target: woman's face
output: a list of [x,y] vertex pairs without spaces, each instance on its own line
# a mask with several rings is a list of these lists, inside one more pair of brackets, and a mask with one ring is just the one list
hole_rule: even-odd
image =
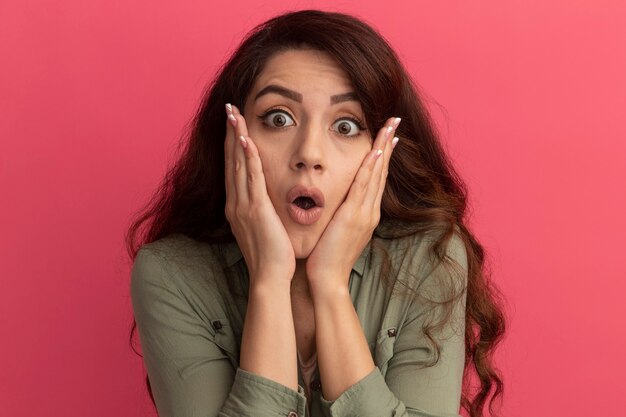
[[[291,50],[278,53],[269,59],[247,98],[243,112],[248,128],[248,133],[259,149],[269,196],[290,238],[297,259],[307,259],[338,208],[345,199],[363,159],[373,147],[369,131],[365,129],[364,116],[360,104],[354,96],[354,90],[346,74],[327,53],[310,50]],[[323,206],[310,209],[293,204],[294,196],[300,194],[293,188],[299,185],[308,189],[317,188],[323,197]]]

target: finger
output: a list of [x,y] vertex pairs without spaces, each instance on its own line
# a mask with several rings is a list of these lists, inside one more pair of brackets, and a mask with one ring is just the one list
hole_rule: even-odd
[[[232,157],[234,144],[234,129],[231,122],[230,123],[227,118],[226,127],[226,132],[224,144],[224,161],[225,169],[224,174],[225,178],[226,200],[226,208],[230,207],[234,207],[236,192],[234,181],[234,166]],[[228,107],[227,108],[227,114],[229,114]]]
[[233,151],[233,163],[235,167],[235,172],[234,176],[235,180],[236,196],[237,205],[249,205],[250,194],[248,184],[249,177],[248,173],[245,148],[248,142],[245,139],[248,135],[247,127],[243,116],[235,105],[231,105],[233,115],[235,119]]
[[387,148],[388,139],[383,144],[383,149],[378,152],[382,152],[375,162],[368,182],[363,194],[361,205],[364,207],[368,207],[371,213],[373,211],[375,198],[380,186],[380,178],[384,168],[384,161],[388,153]]
[[371,198],[371,204],[372,212],[380,213],[382,197],[386,186],[389,169],[390,162],[393,151],[393,141],[397,141],[397,137],[392,138],[394,139],[388,141],[383,154],[380,159],[383,159],[383,166],[379,175],[379,187],[375,190],[375,194],[373,198],[369,196],[365,199]]
[[247,183],[248,179],[246,160],[242,143],[243,136],[239,136],[234,139],[233,165],[234,163],[234,180],[236,192],[235,202],[237,207],[247,206],[249,199],[249,195]]
[[245,138],[247,142],[247,147],[245,150],[247,174],[247,182],[250,204],[256,203],[260,203],[269,198],[262,166],[262,162],[259,155],[258,149],[250,136]]
[[225,106],[228,121],[234,126],[236,126],[236,120],[234,115],[233,114],[233,105],[230,103],[226,103]]
[[[236,138],[235,142],[239,148],[243,150],[245,165],[245,181],[243,178],[243,172],[238,178],[238,185],[240,189],[246,189],[247,193],[247,197],[241,197],[241,201],[245,198],[246,204],[257,203],[261,202],[265,199],[269,199],[261,161],[259,153],[255,143],[248,135],[247,126],[244,117],[236,106],[231,105],[231,109],[235,124],[234,134]],[[243,145],[241,140],[243,137]]]
[[381,155],[382,163],[381,170],[373,172],[373,177],[371,180],[373,184],[378,184],[378,187],[372,187],[368,188],[368,194],[366,199],[373,209],[377,198],[381,191],[381,187],[384,189],[392,147],[392,142],[398,126],[401,120],[400,118],[393,118],[392,122],[392,130],[385,139],[383,147],[383,155]]
[[247,137],[248,135],[247,124],[243,115],[238,108],[234,105],[232,105],[232,113],[236,120],[236,131],[237,137],[242,136]]
[[378,161],[384,153],[385,146],[388,141],[389,136],[393,134],[396,124],[394,119],[389,119],[379,131],[374,142],[372,150],[364,159],[351,188],[348,197],[355,205],[359,206],[364,203],[369,188],[371,188],[373,181],[374,188],[378,188],[379,182],[379,178],[376,174],[376,170],[379,165]]
[[351,203],[358,207],[362,205],[369,185],[372,178],[372,174],[383,152],[385,140],[390,131],[388,124],[387,122],[378,132],[371,151],[365,156],[350,188],[346,201]]
[[[233,134],[234,138],[233,143],[233,152],[232,159],[238,173],[243,165],[244,167],[246,163],[245,154],[245,149],[242,145],[242,137],[246,137],[248,134],[244,119],[238,109],[235,105],[231,105],[231,115],[233,119]],[[237,188],[246,192],[245,200],[247,200],[247,187],[242,187],[245,185],[243,181],[246,177],[245,175],[242,177],[235,175]],[[238,192],[237,197],[241,196]],[[246,144],[244,139],[244,145]]]
[[378,171],[375,170],[371,180],[372,184],[378,184],[378,187],[372,187],[368,188],[367,197],[366,195],[364,204],[369,205],[373,212],[380,213],[380,204],[386,183],[388,173],[388,169],[393,147],[394,135],[400,122],[400,118],[395,118],[393,121],[393,130],[389,135],[385,141],[383,155],[379,158],[382,159],[381,169]]
[[248,135],[247,125],[245,119],[236,106],[233,106],[233,114],[237,121],[237,133],[245,138],[247,145],[244,152],[246,162],[248,195],[250,202],[260,202],[264,199],[269,198],[259,152],[253,140]]
[[[258,170],[251,172],[248,165],[254,158],[256,147],[251,150],[249,148],[250,139],[248,135],[248,127],[245,119],[237,106],[231,104],[232,115],[234,119],[233,124],[235,127],[235,164],[240,164],[242,167],[242,171],[237,173],[242,175],[236,175],[236,179],[237,188],[242,191],[237,193],[239,199],[247,204],[250,200],[251,196],[250,184],[252,183],[253,178],[258,176]],[[260,163],[260,158],[257,163],[253,163],[255,169]],[[258,160],[258,151],[256,153]]]

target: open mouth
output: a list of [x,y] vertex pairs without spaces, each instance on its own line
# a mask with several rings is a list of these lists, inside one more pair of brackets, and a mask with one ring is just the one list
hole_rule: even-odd
[[305,196],[300,196],[293,201],[293,205],[294,204],[300,208],[306,210],[308,210],[317,206],[315,202],[311,197]]
[[287,200],[289,203],[287,207],[288,212],[293,221],[301,225],[312,225],[321,218],[325,204],[325,199],[323,193],[317,188],[312,186],[296,185],[287,192]]
[[301,185],[297,185],[290,190],[287,195],[287,201],[301,209],[308,210],[315,207],[324,207],[324,196],[322,192],[315,187],[308,187]]

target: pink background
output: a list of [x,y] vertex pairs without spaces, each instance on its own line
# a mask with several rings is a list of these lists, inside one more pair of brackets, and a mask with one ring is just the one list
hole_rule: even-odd
[[0,415],[10,416],[155,416],[145,390],[141,360],[127,345],[132,312],[129,300],[129,265],[121,242],[131,214],[146,201],[166,170],[181,133],[194,112],[202,90],[217,68],[250,27],[283,10],[314,7],[351,12],[369,21],[387,37],[427,96],[447,147],[470,186],[474,230],[489,251],[495,279],[508,297],[509,332],[498,356],[506,380],[505,415],[510,417],[617,415],[626,408],[623,378],[626,373],[625,295],[626,203],[626,130],[623,117],[626,106],[626,6],[620,1],[575,0],[531,1],[343,1],[328,3],[317,1],[216,2],[96,1],[5,1],[0,2],[0,258],[2,273],[0,280]]

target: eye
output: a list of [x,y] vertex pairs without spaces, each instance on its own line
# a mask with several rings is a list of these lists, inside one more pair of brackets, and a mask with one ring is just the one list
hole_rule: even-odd
[[271,110],[266,112],[261,116],[259,117],[265,125],[275,128],[280,128],[293,125],[294,122],[290,115],[285,111],[281,110]]
[[359,120],[351,118],[344,118],[337,121],[333,124],[333,128],[340,134],[346,136],[358,136],[364,128]]

